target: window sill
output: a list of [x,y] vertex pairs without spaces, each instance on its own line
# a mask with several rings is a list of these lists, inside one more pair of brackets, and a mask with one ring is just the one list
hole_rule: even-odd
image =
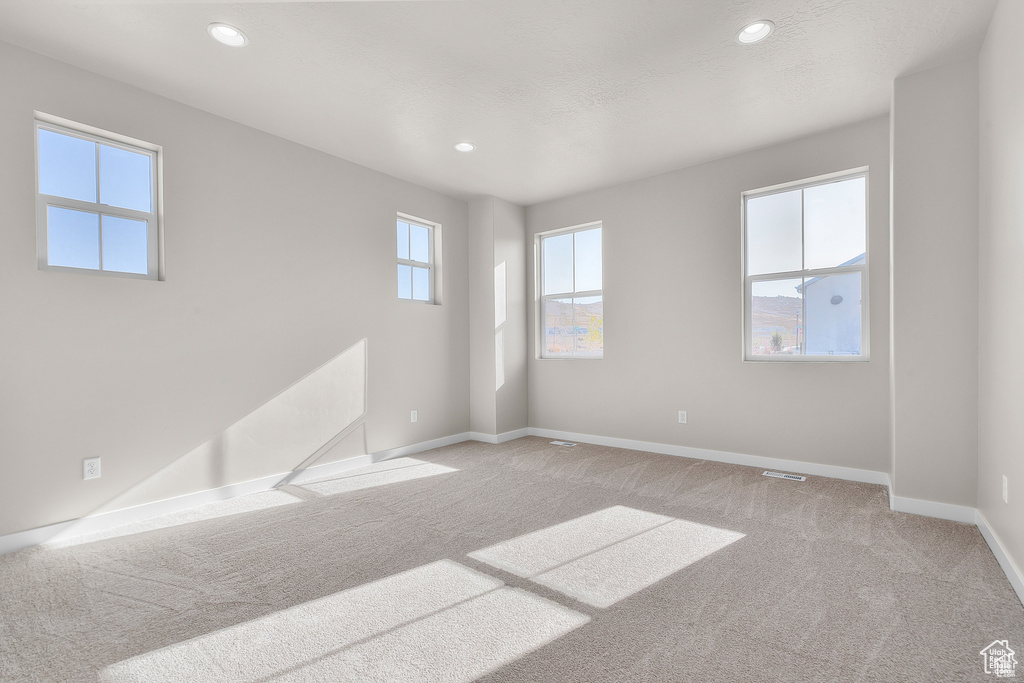
[[868,356],[792,356],[790,357],[746,357],[742,360],[746,363],[863,363],[871,361]]

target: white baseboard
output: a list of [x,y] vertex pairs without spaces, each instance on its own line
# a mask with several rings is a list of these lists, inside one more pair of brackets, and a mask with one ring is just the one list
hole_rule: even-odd
[[469,439],[492,444],[500,444],[509,441],[529,436],[531,430],[527,428],[515,430],[495,435],[478,432],[467,432]]
[[0,555],[43,544],[54,538],[59,534],[66,535],[65,532],[81,520],[71,520],[46,526],[0,536]]
[[976,510],[976,523],[979,529],[1022,604],[1024,604],[1024,574],[1005,550],[997,534],[991,528],[981,510]]
[[592,443],[622,448],[695,458],[873,483],[888,484],[888,478],[885,474],[847,468],[677,446],[533,428],[526,428],[495,435],[473,432],[467,432],[311,467],[297,472],[282,473],[110,512],[94,515],[15,533],[0,537],[0,555],[29,547],[111,528],[158,516],[182,511],[196,506],[272,489],[284,483],[300,484],[311,479],[323,477],[384,460],[406,456],[470,440],[498,444],[531,435]]
[[180,496],[10,534],[0,537],[0,555],[30,547],[112,528],[154,517],[186,510],[201,505],[273,489],[283,483],[301,484],[305,481],[328,476],[381,461],[413,454],[469,440],[469,433],[463,433],[429,441],[315,466],[296,472],[281,473],[253,480],[196,492]]
[[514,430],[497,435],[497,443],[501,443],[525,437],[530,435],[530,431],[529,428],[521,428],[523,429]]
[[467,435],[470,440],[479,441],[485,443],[494,444],[498,444],[497,436],[491,434],[479,432],[468,432]]
[[318,465],[314,465],[298,471],[274,476],[278,480],[271,488],[281,485],[287,480],[287,484],[301,484],[311,480],[329,476],[333,474],[339,474],[352,469],[372,464],[385,459],[374,455],[359,455],[344,460]]
[[567,432],[558,430],[530,428],[529,433],[535,436],[621,448],[698,459],[818,476],[889,486],[889,473],[838,466],[804,462],[682,446]]
[[496,444],[528,436],[557,439],[783,471],[887,486],[890,490],[890,506],[893,510],[960,522],[976,524],[1020,599],[1024,604],[1024,575],[1005,551],[999,539],[980,511],[970,507],[892,496],[889,473],[673,445],[536,428],[527,428],[496,435],[467,432],[311,467],[299,472],[288,472],[106,513],[0,536],[0,555],[49,542],[106,529],[161,515],[182,511],[203,504],[272,489],[283,482],[300,483],[389,459],[410,455],[470,440]]
[[947,520],[974,524],[976,520],[976,509],[972,507],[949,504],[897,496],[890,496],[891,510]]
[[989,526],[981,511],[971,507],[893,496],[889,473],[748,455],[672,445],[535,428],[530,428],[529,433],[534,436],[673,455],[762,468],[883,485],[889,490],[890,509],[903,512],[977,525],[1020,600],[1024,604],[1024,575],[1005,551],[997,536]]
[[374,454],[374,462],[413,454],[471,440],[470,432],[465,432],[432,440],[386,450],[378,452]]
[[72,537],[104,530],[158,516],[178,512],[201,505],[271,489],[287,475],[276,475],[188,494],[54,524],[0,537],[0,555],[36,545],[64,540]]

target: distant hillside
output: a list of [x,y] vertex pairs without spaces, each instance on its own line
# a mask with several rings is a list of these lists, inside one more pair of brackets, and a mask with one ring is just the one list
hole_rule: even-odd
[[752,344],[755,353],[768,351],[771,347],[771,340],[774,333],[778,332],[782,338],[782,347],[784,351],[797,345],[797,328],[801,325],[802,299],[798,297],[789,297],[783,296],[765,297],[753,296],[752,301]]
[[577,303],[574,308],[570,300],[549,300],[546,305],[544,322],[546,334],[547,352],[555,354],[577,352],[585,353],[592,352],[599,353],[603,346],[603,302],[584,299],[587,303]]

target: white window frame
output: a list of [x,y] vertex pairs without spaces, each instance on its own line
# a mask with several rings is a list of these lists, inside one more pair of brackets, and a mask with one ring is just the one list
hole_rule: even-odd
[[[397,212],[396,222],[402,222],[428,229],[428,263],[409,259],[396,258],[397,265],[404,265],[412,267],[424,268],[428,269],[428,279],[429,295],[427,300],[420,300],[412,298],[406,299],[398,295],[398,301],[420,304],[434,305],[440,303],[437,297],[436,278],[436,252],[438,251],[436,242],[440,234],[440,224],[429,221],[401,212]],[[393,231],[396,241],[396,248],[393,253],[397,254],[397,233]],[[410,236],[410,257],[411,255],[411,234]]]
[[[741,193],[741,273],[743,284],[743,361],[748,362],[865,362],[870,360],[869,299],[870,225],[870,196],[868,167],[860,167],[793,182],[747,191]],[[746,211],[747,202],[751,199],[853,179],[860,177],[865,178],[865,252],[864,263],[844,266],[747,275],[747,234]],[[822,277],[859,272],[861,285],[861,354],[857,356],[849,355],[753,355],[752,350],[752,285],[756,282],[789,279]],[[806,299],[801,297],[801,324],[804,328],[806,341]],[[801,222],[801,264],[804,263],[806,249],[802,217]]]
[[[162,147],[153,144],[39,112],[35,112],[34,136],[37,251],[38,269],[49,271],[64,271],[123,278],[163,280],[162,243],[162,198],[161,187]],[[91,202],[40,193],[39,130],[45,130],[144,155],[150,157],[151,211],[145,212],[99,203],[99,193],[101,178],[99,171],[99,156],[97,152],[97,201]],[[102,231],[102,219],[100,223],[100,267],[96,269],[54,265],[48,263],[48,210],[50,206],[95,214],[147,222],[147,274],[103,270]]]
[[[537,337],[538,347],[537,358],[544,360],[602,360],[604,356],[604,340],[600,355],[577,355],[574,350],[574,354],[564,354],[546,355],[546,327],[544,317],[545,304],[549,299],[580,298],[595,296],[602,296],[602,307],[604,303],[603,289],[604,277],[604,241],[603,220],[587,223],[537,234],[535,238],[536,260],[538,264],[536,286],[538,306],[538,333]],[[545,268],[543,243],[545,239],[573,233],[582,232],[598,228],[602,229],[601,236],[601,271],[602,289],[591,291],[544,294],[543,285]],[[573,282],[575,282],[575,247],[574,245],[573,262]]]

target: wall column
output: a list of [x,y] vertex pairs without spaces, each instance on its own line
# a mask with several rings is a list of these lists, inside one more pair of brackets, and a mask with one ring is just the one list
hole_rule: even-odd
[[526,307],[526,271],[525,212],[523,208],[491,196],[474,198],[469,205],[470,303],[470,430],[480,434],[493,437],[527,428]]
[[927,70],[896,79],[893,92],[891,154],[892,163],[891,294],[893,415],[892,476],[896,508],[901,510],[900,498],[971,507],[976,505],[978,454],[978,284],[979,132],[978,61],[973,59]]

